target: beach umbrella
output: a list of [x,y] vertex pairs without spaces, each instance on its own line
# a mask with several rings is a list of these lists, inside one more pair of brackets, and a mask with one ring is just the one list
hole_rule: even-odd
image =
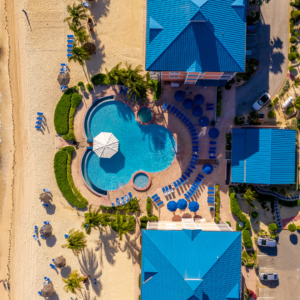
[[200,94],[196,94],[198,95],[195,95],[194,99],[194,103],[197,105],[202,105],[204,103],[205,99],[203,95]]
[[45,284],[42,289],[41,292],[43,297],[50,297],[55,294],[55,291],[53,286],[51,282],[50,282],[46,284]]
[[170,201],[169,203],[168,201],[167,207],[169,211],[174,212],[176,211],[177,207],[177,203],[174,201]]
[[203,127],[204,127],[208,126],[209,122],[209,119],[205,116],[201,116],[198,120],[198,124]]
[[179,90],[175,92],[174,97],[176,101],[181,102],[184,100],[185,96],[185,92],[180,90]]
[[197,202],[193,201],[189,203],[189,209],[191,212],[195,212],[199,210],[199,204]]
[[202,168],[203,173],[207,174],[208,175],[212,173],[213,171],[213,166],[211,164],[207,163],[208,164],[204,164]]
[[203,113],[203,109],[199,106],[195,106],[194,108],[193,106],[192,112],[193,116],[198,117],[200,117]]
[[93,151],[101,158],[111,158],[114,154],[118,152],[119,144],[119,142],[115,136],[111,133],[105,132],[101,132],[100,134],[96,136],[93,140]]
[[59,74],[57,79],[59,83],[59,84],[66,85],[70,82],[70,77],[69,73],[61,73],[63,74]]
[[52,200],[49,194],[47,193],[41,193],[40,196],[40,200],[41,200],[45,203],[50,204],[51,199]]
[[62,256],[60,256],[56,258],[55,257],[54,262],[53,260],[55,266],[59,268],[62,268],[66,266],[66,259]]
[[186,209],[187,205],[187,201],[184,199],[179,199],[177,202],[177,208],[181,210],[182,210]]
[[193,100],[189,98],[188,98],[184,100],[183,104],[184,108],[189,109],[191,109],[194,105]]
[[216,128],[214,127],[210,129],[208,135],[209,133],[209,137],[213,139],[217,138],[219,135],[219,130]]
[[47,224],[45,224],[41,227],[40,231],[40,235],[46,237],[46,238],[50,237],[52,233],[52,229],[51,225]]
[[96,52],[96,48],[95,44],[89,42],[87,43],[86,43],[83,45],[84,49],[85,47],[87,51],[90,56],[94,54]]

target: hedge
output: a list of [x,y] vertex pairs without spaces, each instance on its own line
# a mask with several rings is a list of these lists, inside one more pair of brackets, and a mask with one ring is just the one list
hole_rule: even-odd
[[220,117],[221,116],[222,106],[222,89],[223,88],[219,87],[217,89],[217,104],[216,113],[217,117]]
[[91,77],[91,81],[94,85],[98,86],[96,85],[105,85],[106,75],[104,74],[100,74],[102,73],[95,75]]
[[139,251],[139,264],[141,269],[142,263],[141,265],[142,259],[142,251]]
[[73,89],[68,89],[62,96],[59,101],[56,107],[54,115],[54,124],[57,134],[62,135],[67,134],[69,130],[69,123],[68,125],[69,117],[69,113],[71,105],[71,98],[73,93]]
[[288,58],[290,61],[294,61],[296,58],[297,57],[295,52],[291,52],[288,54]]
[[231,193],[230,196],[230,204],[231,212],[237,216],[240,221],[244,223],[244,226],[242,232],[243,244],[244,242],[245,247],[250,248],[252,248],[253,245],[250,234],[250,223],[246,216],[243,214],[241,210],[235,193]]
[[215,192],[216,190],[215,195],[215,223],[219,223],[220,217],[220,200],[219,185],[216,184],[215,187]]
[[141,274],[139,274],[139,287],[141,290]]
[[293,44],[297,42],[297,38],[293,36],[290,37],[290,42]]
[[[131,210],[131,201],[125,204],[126,205],[114,206],[115,207],[110,206],[106,206],[100,205],[100,209],[102,210],[109,211],[124,211],[131,212],[135,213],[136,211],[135,210]],[[141,200],[137,200],[137,197],[132,198],[134,199],[130,199],[133,200],[138,201],[138,202]]]
[[151,217],[151,198],[149,197],[148,196],[147,201],[146,208],[148,217]]
[[153,97],[153,101],[158,101],[161,95],[162,91],[161,85],[161,81],[150,80],[152,81],[153,84],[154,82],[155,88],[155,89]]
[[76,140],[74,133],[74,116],[78,106],[81,102],[82,98],[81,95],[77,94],[78,93],[73,93],[71,100],[71,106],[69,114],[69,129],[68,134],[62,136],[65,140],[74,141]]
[[54,170],[57,184],[59,188],[63,195],[70,204],[78,208],[85,208],[88,202],[80,193],[75,186],[72,177],[71,170],[71,166],[72,154],[74,151],[74,147],[69,146],[63,148],[55,154],[54,161]]
[[140,227],[142,229],[146,229],[147,225],[147,222],[150,221],[158,221],[158,216],[152,215],[154,216],[148,217],[149,216],[144,216],[140,218],[140,224],[141,222]]

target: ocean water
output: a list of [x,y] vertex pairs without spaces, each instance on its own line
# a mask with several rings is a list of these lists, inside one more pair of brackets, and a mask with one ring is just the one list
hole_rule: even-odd
[[119,141],[119,151],[109,159],[105,158],[100,158],[93,152],[88,156],[85,163],[87,175],[92,184],[103,190],[111,191],[116,190],[127,184],[131,179],[134,173],[138,171],[143,171],[153,173],[162,171],[169,167],[175,158],[177,147],[175,139],[171,132],[166,128],[162,126],[154,124],[146,125],[141,125],[136,121],[135,116],[131,108],[122,102],[116,101],[107,101],[98,105],[92,112],[87,125],[89,132],[93,138],[102,132],[112,132]]

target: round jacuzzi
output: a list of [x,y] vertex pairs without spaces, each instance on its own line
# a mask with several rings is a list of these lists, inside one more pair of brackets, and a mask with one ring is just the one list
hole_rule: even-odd
[[144,106],[140,108],[137,113],[137,116],[136,116],[139,123],[143,124],[147,124],[151,123],[154,119],[154,113],[149,107],[145,106]]
[[147,190],[151,183],[151,179],[149,175],[147,173],[139,171],[140,172],[135,173],[132,180],[132,184],[135,189],[139,191],[142,191]]

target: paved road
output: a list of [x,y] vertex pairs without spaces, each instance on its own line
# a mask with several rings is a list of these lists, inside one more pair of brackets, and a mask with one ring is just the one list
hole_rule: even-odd
[[276,282],[267,284],[266,282],[260,281],[258,279],[258,300],[264,299],[269,300],[296,300],[300,299],[300,289],[299,285],[300,267],[300,260],[299,256],[300,250],[300,234],[296,232],[293,234],[287,230],[282,230],[279,234],[279,238],[277,248],[265,248],[261,247],[258,251],[259,268],[259,272],[274,272],[278,273],[279,280]]
[[[264,92],[268,92],[272,97],[275,96],[285,79],[288,61],[287,57],[288,53],[288,39],[289,17],[289,0],[271,0],[270,2],[261,6],[261,19],[257,26],[257,34],[253,36],[247,36],[247,50],[252,50],[252,55],[260,61],[258,70],[251,80],[236,89],[236,115],[240,116],[249,113],[252,109],[252,105],[259,96],[261,96]],[[275,42],[272,46],[270,43],[271,40]]]

